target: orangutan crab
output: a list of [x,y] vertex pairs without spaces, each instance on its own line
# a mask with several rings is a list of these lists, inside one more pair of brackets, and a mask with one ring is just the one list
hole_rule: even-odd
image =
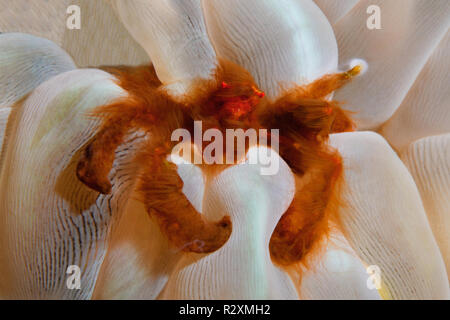
[[[275,101],[269,101],[246,70],[228,61],[221,61],[216,70],[214,80],[198,80],[186,96],[176,100],[165,91],[152,66],[130,68],[126,67],[105,69],[119,78],[119,85],[129,93],[127,97],[97,108],[92,114],[102,119],[101,128],[86,148],[77,166],[77,177],[89,187],[103,194],[110,193],[112,187],[107,177],[113,165],[115,149],[122,143],[125,136],[132,129],[144,130],[151,137],[135,158],[144,169],[137,186],[147,210],[173,245],[185,252],[208,253],[219,249],[228,239],[232,231],[231,219],[226,215],[218,222],[206,221],[182,193],[183,183],[176,170],[176,165],[166,160],[174,145],[170,138],[173,131],[181,127],[192,132],[194,121],[201,120],[205,128],[216,128],[223,132],[228,128],[255,129],[280,129],[280,155],[289,165],[297,179],[308,173],[310,177],[296,191],[293,202],[278,223],[270,242],[270,252],[273,260],[279,264],[286,265],[302,261],[328,231],[328,221],[331,215],[337,215],[342,167],[340,155],[327,144],[329,133],[352,131],[353,123],[337,102],[326,100],[327,96],[347,82],[361,70],[359,66],[345,72],[325,76],[305,86],[299,86],[286,92]],[[206,169],[211,166],[221,170],[225,165],[201,165]]]

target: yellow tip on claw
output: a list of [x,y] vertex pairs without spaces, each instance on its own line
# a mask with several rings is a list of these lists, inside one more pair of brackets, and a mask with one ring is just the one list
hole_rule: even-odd
[[360,75],[361,69],[362,71],[362,66],[360,65],[356,65],[356,66],[346,72],[345,71],[345,76],[349,78],[357,76],[359,73]]

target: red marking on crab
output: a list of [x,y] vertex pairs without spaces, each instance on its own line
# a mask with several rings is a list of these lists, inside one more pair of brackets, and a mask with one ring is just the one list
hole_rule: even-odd
[[221,83],[221,87],[224,89],[225,89],[232,87],[227,83],[224,81]]
[[227,99],[226,103],[224,105],[224,109],[226,113],[230,114],[235,118],[239,118],[242,116],[251,112],[255,106],[254,102],[247,98],[239,97],[232,97]]

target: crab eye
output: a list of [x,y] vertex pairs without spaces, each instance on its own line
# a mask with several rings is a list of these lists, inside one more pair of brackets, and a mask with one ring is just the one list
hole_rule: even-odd
[[263,98],[265,95],[265,93],[254,86],[252,86],[252,88],[255,93],[258,97]]

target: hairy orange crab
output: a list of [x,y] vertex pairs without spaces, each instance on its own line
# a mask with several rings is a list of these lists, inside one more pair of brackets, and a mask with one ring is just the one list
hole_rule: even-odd
[[113,165],[115,150],[123,141],[125,135],[133,129],[144,129],[152,137],[136,157],[143,167],[149,168],[142,174],[139,189],[147,209],[173,244],[187,252],[207,253],[219,249],[229,237],[232,228],[230,219],[226,216],[218,222],[206,222],[190,203],[182,192],[183,183],[177,173],[175,164],[168,164],[166,158],[175,144],[171,140],[171,134],[180,127],[193,131],[193,121],[200,120],[209,128],[218,129],[225,133],[225,129],[234,128],[248,129],[253,128],[280,129],[280,154],[289,164],[295,175],[301,177],[307,173],[314,172],[310,182],[298,189],[290,207],[278,224],[270,243],[271,256],[280,264],[291,264],[302,260],[327,232],[330,216],[336,215],[339,199],[337,185],[343,169],[339,154],[327,145],[328,134],[352,130],[352,122],[336,102],[326,100],[327,96],[359,73],[359,66],[340,74],[328,75],[306,86],[294,88],[272,103],[267,101],[248,72],[230,62],[222,62],[218,68],[214,80],[200,81],[183,102],[177,102],[162,89],[154,71],[150,66],[136,69],[106,69],[119,79],[119,85],[130,93],[128,98],[96,109],[93,114],[103,119],[100,131],[88,145],[77,167],[77,177],[92,189],[107,194],[112,190],[108,175]]

